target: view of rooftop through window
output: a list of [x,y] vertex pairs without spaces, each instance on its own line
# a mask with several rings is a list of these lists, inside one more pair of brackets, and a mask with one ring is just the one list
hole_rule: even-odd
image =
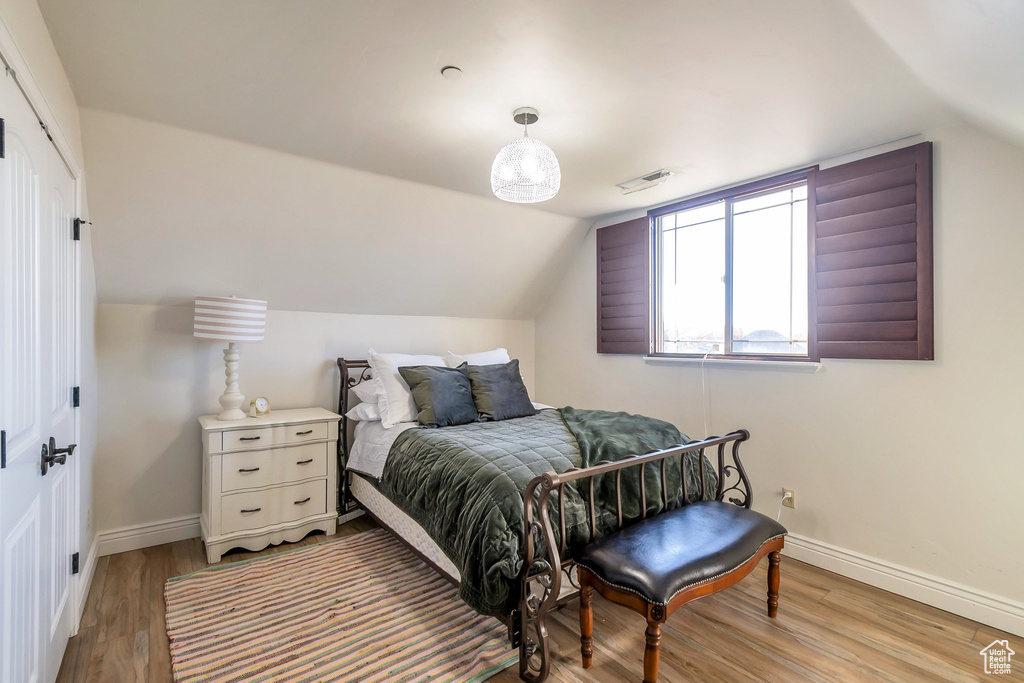
[[726,199],[658,217],[660,342],[661,353],[732,355],[806,355],[808,334],[807,285],[807,185],[803,181],[783,187]]

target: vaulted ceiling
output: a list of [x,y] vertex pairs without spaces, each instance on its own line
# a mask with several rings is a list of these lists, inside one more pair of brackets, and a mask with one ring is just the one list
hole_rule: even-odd
[[850,0],[854,7],[920,80],[942,99],[967,118],[1024,145],[1024,1],[1011,0]]
[[[516,106],[536,106],[542,117],[531,133],[555,149],[563,169],[562,194],[537,208],[576,217],[589,217],[647,205],[920,132],[949,115],[946,102],[1020,129],[1021,70],[1004,63],[985,83],[975,83],[974,71],[1020,53],[1020,40],[1005,53],[983,58],[989,33],[1021,37],[1019,0],[773,0],[644,0],[572,0],[501,3],[484,0],[217,0],[39,0],[81,106],[126,114],[343,165],[489,197],[489,169],[497,149],[522,131],[510,120]],[[657,189],[623,197],[615,184],[664,166],[682,173]],[[447,63],[463,68],[461,81],[445,81],[438,72]],[[1013,96],[996,91],[1010,85]]]
[[[198,293],[243,291],[285,309],[528,319],[536,314],[593,217],[648,206],[891,141],[964,117],[1024,142],[1024,2],[1015,0],[525,0],[515,3],[466,0],[38,0],[80,105],[100,302],[183,303]],[[489,170],[498,148],[521,133],[510,114],[519,106],[535,106],[542,116],[530,133],[551,145],[562,164],[562,191],[554,200],[527,208],[505,204],[490,195]],[[665,166],[678,174],[655,189],[624,196],[614,185]],[[448,81],[439,74],[445,64],[462,68],[462,80]]]

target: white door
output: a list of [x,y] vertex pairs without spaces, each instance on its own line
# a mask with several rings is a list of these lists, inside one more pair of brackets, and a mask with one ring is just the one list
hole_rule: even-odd
[[0,475],[0,673],[2,683],[49,682],[55,680],[63,653],[74,626],[71,563],[77,520],[76,456],[66,457],[66,464],[52,463],[44,476],[40,459],[52,436],[58,449],[67,447],[74,439],[76,417],[71,398],[76,374],[78,272],[75,244],[73,240],[74,181],[11,76],[0,76],[0,118],[4,119],[4,158],[0,159],[0,428],[3,432],[5,462]]

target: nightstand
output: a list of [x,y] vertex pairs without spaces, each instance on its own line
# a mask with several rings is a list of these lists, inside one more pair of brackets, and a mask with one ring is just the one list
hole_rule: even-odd
[[264,416],[234,421],[219,421],[213,415],[200,417],[203,446],[203,479],[201,529],[209,563],[218,562],[225,551],[238,546],[254,551],[285,541],[297,542],[312,530],[322,530],[329,535],[335,533],[337,520],[337,447],[339,415],[321,408],[278,410]]

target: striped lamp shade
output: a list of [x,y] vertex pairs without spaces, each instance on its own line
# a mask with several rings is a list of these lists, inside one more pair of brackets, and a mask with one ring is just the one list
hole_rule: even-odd
[[195,302],[194,327],[194,336],[202,339],[231,342],[248,342],[263,341],[267,306],[267,301],[229,297],[196,297]]

